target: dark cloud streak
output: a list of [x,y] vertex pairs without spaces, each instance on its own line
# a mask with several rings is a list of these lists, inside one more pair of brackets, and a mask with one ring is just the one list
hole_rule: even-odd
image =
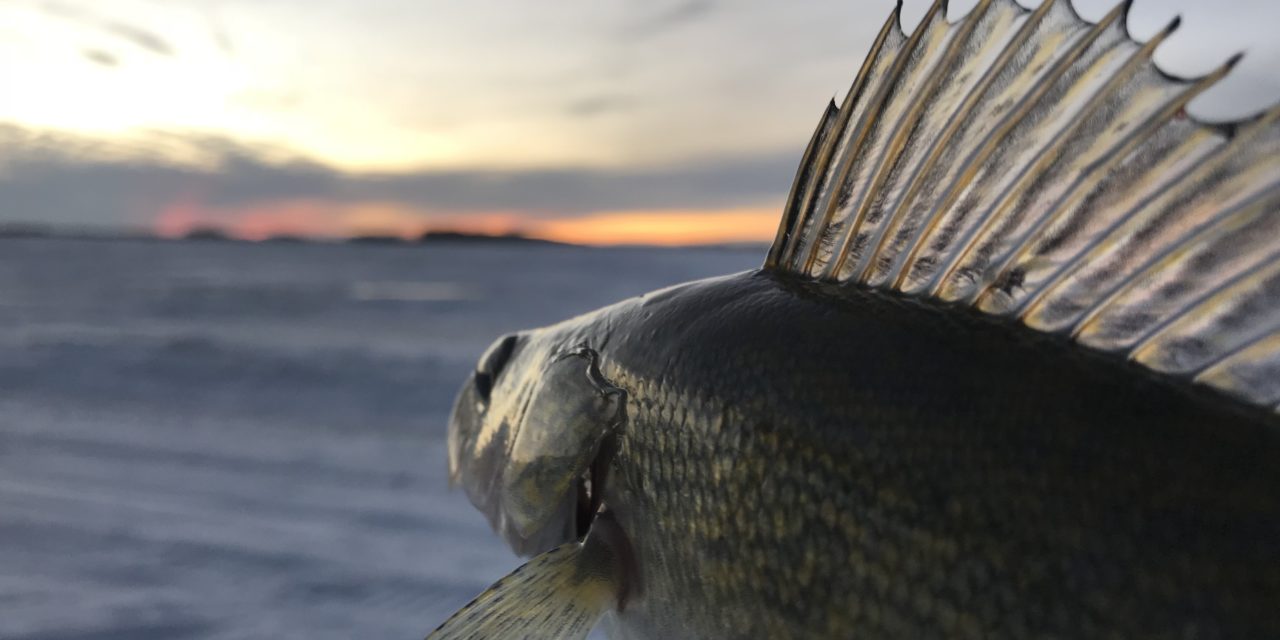
[[94,160],[92,144],[59,135],[35,135],[15,127],[0,127],[0,146],[8,150],[6,161],[0,168],[0,222],[33,222],[76,225],[129,226],[148,223],[168,204],[180,198],[194,199],[210,209],[231,210],[293,200],[313,200],[337,203],[390,202],[425,211],[451,214],[517,212],[536,218],[564,217],[611,210],[696,209],[757,205],[784,197],[799,154],[787,152],[648,169],[430,170],[395,173],[355,173],[215,138],[190,141],[217,159],[212,168],[203,169],[135,155],[126,160]]
[[567,115],[579,117],[591,117],[628,110],[636,106],[637,101],[634,97],[616,94],[601,94],[584,97],[566,104],[564,110]]
[[235,56],[235,46],[229,32],[225,26],[215,13],[211,12],[208,15],[208,23],[211,36],[214,42],[223,53],[229,57]]
[[42,5],[43,11],[50,16],[96,29],[128,42],[153,54],[167,57],[174,55],[176,49],[165,39],[151,31],[129,23],[106,19],[98,15],[89,13],[77,8],[57,2],[47,2]]
[[625,31],[624,35],[636,38],[642,38],[656,35],[709,15],[717,6],[716,0],[686,0],[682,2],[648,18],[630,25]]
[[116,67],[119,63],[118,59],[111,53],[97,49],[86,49],[82,51],[83,56],[89,61],[104,67]]
[[104,22],[99,24],[102,29],[141,48],[157,55],[166,56],[174,56],[174,48],[164,39],[150,31],[128,24],[120,22]]

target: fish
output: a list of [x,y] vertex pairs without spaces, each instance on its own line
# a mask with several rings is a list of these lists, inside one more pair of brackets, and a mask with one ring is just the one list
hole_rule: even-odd
[[984,0],[954,23],[938,1],[909,35],[893,10],[841,104],[829,104],[802,158],[772,245],[759,269],[669,287],[549,326],[502,336],[487,350],[457,397],[448,428],[449,475],[517,554],[532,558],[445,621],[429,638],[582,638],[598,627],[614,638],[1280,638],[1280,123],[1280,107],[1232,122],[1204,122],[1186,113],[1186,104],[1227,73],[1238,57],[1199,78],[1177,78],[1158,69],[1151,57],[1178,22],[1140,43],[1127,33],[1125,2],[1094,23],[1080,18],[1067,0],[1025,8],[1010,0]]

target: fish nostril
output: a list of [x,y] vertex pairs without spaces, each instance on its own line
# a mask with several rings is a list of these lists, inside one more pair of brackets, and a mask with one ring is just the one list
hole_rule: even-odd
[[477,394],[484,404],[488,404],[492,390],[493,382],[493,377],[489,372],[476,371],[473,376],[473,385]]
[[473,385],[477,395],[483,405],[487,405],[490,400],[492,391],[497,379],[513,353],[517,338],[516,334],[510,334],[498,340],[483,354],[473,375]]
[[477,371],[488,373],[495,378],[505,366],[512,355],[517,339],[516,334],[509,334],[491,345],[481,357]]

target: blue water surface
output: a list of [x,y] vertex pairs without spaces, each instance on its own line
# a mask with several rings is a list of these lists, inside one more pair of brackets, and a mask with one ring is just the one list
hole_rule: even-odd
[[549,323],[672,283],[753,268],[763,259],[759,251],[720,249],[602,249],[515,245],[374,246],[30,239],[0,239],[0,637],[9,640],[167,640],[420,638],[459,605],[518,564],[460,493],[447,490],[444,429],[453,394],[487,344],[502,332]]

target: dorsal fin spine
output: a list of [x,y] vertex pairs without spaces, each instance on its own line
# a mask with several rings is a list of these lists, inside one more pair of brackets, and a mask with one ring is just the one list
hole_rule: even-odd
[[[1083,312],[1069,330],[1070,336],[1075,337],[1124,291],[1152,266],[1171,253],[1178,250],[1189,240],[1241,209],[1237,206],[1228,208],[1205,220],[1137,268],[1102,295],[1096,298],[1096,302]],[[1243,142],[1244,136],[1237,136],[1227,144],[1223,145],[1209,158],[1188,170],[1178,181],[1198,182],[1195,177],[1210,174],[1229,158],[1234,147]],[[1109,236],[1119,231],[1131,220],[1133,215],[1157,202],[1160,196],[1127,213],[1124,220],[1116,225],[1093,244],[1095,250]],[[1084,259],[1085,253],[1053,281],[1046,284],[1046,291],[1061,284],[1067,275],[1089,261]],[[1276,108],[1251,124],[1260,128],[1268,125],[1280,118],[1280,108]],[[1160,197],[1168,197],[1167,193]]]
[[1136,340],[1129,352],[1129,360],[1142,360],[1150,345],[1172,329],[1198,316],[1198,311],[1212,306],[1216,302],[1230,297],[1252,279],[1263,278],[1280,272],[1280,250],[1271,253],[1250,267],[1246,268],[1217,286],[1203,293],[1187,303],[1151,328]]
[[1280,335],[1277,335],[1277,329],[1280,329],[1280,318],[1274,322],[1262,326],[1235,346],[1200,368],[1192,376],[1192,380],[1199,382],[1256,348],[1267,341],[1280,341]]
[[[1159,270],[1168,259],[1231,223],[1238,217],[1265,213],[1265,206],[1268,201],[1268,190],[1264,190],[1250,200],[1220,212],[1189,231],[1149,259],[1114,286],[1081,316],[1079,320],[1071,327],[1070,334],[1073,338],[1077,337],[1102,315],[1123,293],[1152,273]],[[1275,187],[1280,188],[1279,181]]]
[[[1123,4],[1107,14],[1100,22],[1094,25],[1056,60],[1053,67],[1040,80],[1036,87],[1025,96],[1006,114],[1001,117],[999,124],[992,128],[973,152],[968,155],[962,163],[966,170],[956,175],[946,189],[937,209],[945,211],[952,207],[961,193],[963,185],[967,184],[994,150],[996,145],[1022,118],[1029,109],[1036,104],[1060,76],[1068,70],[1073,62],[1089,48],[1103,32],[1121,16]],[[907,263],[912,263],[939,221],[936,216],[917,238],[908,253]],[[939,270],[924,287],[928,295],[936,295],[936,288],[941,279]],[[1056,4],[1065,2],[1069,4],[1069,0],[1044,0],[1049,9]]]
[[[890,143],[877,162],[877,170],[866,190],[869,194],[881,188],[900,156],[907,138],[919,120],[926,106],[925,99],[916,99],[910,111],[896,124]],[[933,70],[915,95],[921,98],[931,95],[942,80],[942,74],[936,72],[945,68],[958,54],[961,47],[978,23],[977,17],[991,6],[993,0],[982,0],[947,45],[947,49],[939,59],[933,63]],[[864,198],[850,222],[843,227],[840,240],[836,243],[832,259],[826,264],[821,278],[832,278],[842,270],[848,257],[848,250],[872,203],[871,198]],[[945,9],[937,14],[931,14],[925,18],[945,21]],[[922,23],[921,30],[928,23]]]
[[[1175,31],[1181,20],[1175,18],[1168,26],[1130,56],[1118,71],[1113,74],[1088,100],[1085,107],[1071,117],[1067,123],[1039,150],[1040,157],[1021,170],[1018,175],[982,215],[980,221],[972,226],[961,242],[954,250],[946,268],[939,271],[936,292],[945,287],[949,278],[977,246],[979,241],[984,238],[991,225],[1004,220],[1003,215],[1016,201],[1016,197],[1028,183],[1044,167],[1054,160],[1057,152],[1069,139],[1071,135],[1101,108],[1105,101],[1104,97],[1124,85],[1128,75],[1150,60],[1156,47]],[[965,304],[971,304],[982,291],[975,287],[953,300]]]
[[[1043,2],[1032,12],[1016,34],[1006,45],[997,58],[966,96],[961,108],[951,117],[942,134],[933,143],[926,159],[913,174],[903,195],[896,204],[872,255],[879,253],[886,238],[892,238],[901,222],[899,218],[903,205],[912,202],[924,184],[923,178],[931,172],[942,155],[943,151],[995,80],[1030,37],[1053,4],[1052,0]],[[912,254],[911,250],[930,226],[922,224],[895,259],[887,277],[895,288],[900,286],[905,274],[903,267],[908,264],[907,257]]]
[[[1051,3],[1042,4],[1002,49],[998,56],[966,94],[959,108],[950,115],[940,134],[932,141],[923,161],[917,164],[907,179],[907,186],[884,216],[885,222],[870,243],[871,249],[862,255],[852,270],[854,279],[866,283],[873,257],[880,254],[886,238],[891,238],[900,224],[899,216],[903,205],[912,201],[922,183],[922,178],[933,168],[946,146],[978,103],[982,95],[1004,68],[1017,50],[1034,29],[1040,17],[1044,15]],[[984,16],[994,5],[995,0],[982,0],[964,19],[962,32],[956,34],[946,55],[938,63],[938,68],[942,68],[954,59],[963,45],[967,43]],[[847,257],[847,249],[857,230],[851,227],[846,237],[844,247],[834,268],[828,270],[828,276],[836,276],[843,270]],[[1009,0],[999,0],[1009,3],[1024,13],[1028,12]],[[938,82],[930,86],[930,92],[936,91]],[[919,105],[923,109],[924,99]]]
[[[1152,136],[1193,99],[1225,76],[1239,60],[1239,56],[1234,56],[1216,70],[1191,82],[1186,90],[1178,94],[1161,108],[1150,115],[1119,142],[1082,170],[1078,179],[1023,235],[1016,245],[993,269],[998,275],[982,288],[976,300],[989,292],[1026,251],[1030,242],[1036,239],[1043,230],[1051,225],[1077,201],[1088,193],[1080,187],[1092,184],[1097,177],[1125,160],[1132,151]],[[1036,300],[1052,280],[1052,276],[1045,284],[1005,313],[1022,318],[1025,309]],[[1063,264],[1071,264],[1070,259]]]
[[[1082,246],[1070,257],[1062,262],[1062,266],[1046,279],[1040,288],[1026,301],[1015,316],[1024,320],[1032,315],[1038,308],[1046,297],[1071,275],[1082,264],[1088,263],[1085,257],[1094,252],[1119,230],[1129,224],[1137,214],[1151,207],[1153,203],[1167,197],[1167,192],[1153,189],[1150,194],[1116,217],[1103,229],[1098,232],[1092,241]],[[1207,171],[1206,165],[1215,166],[1217,160],[1222,158],[1221,149],[1216,149],[1200,163],[1190,165],[1175,175],[1164,181],[1161,185],[1177,185]],[[1193,137],[1183,142],[1183,147],[1193,147],[1199,142]]]
[[[820,227],[826,227],[830,222],[849,172],[870,131],[868,124],[879,117],[885,102],[893,87],[897,83],[913,52],[925,35],[926,28],[917,28],[910,36],[895,60],[886,82],[876,92],[868,103],[868,108],[855,126],[853,140],[845,147],[836,164],[836,168],[826,186],[825,194],[816,207],[814,212],[820,212]],[[800,270],[805,273],[811,273],[821,245],[816,237],[810,246]],[[945,13],[946,0],[935,0],[921,24],[932,25],[936,16],[940,11]]]
[[804,190],[802,200],[794,204],[796,213],[795,230],[787,239],[786,247],[780,252],[780,263],[787,266],[795,265],[796,255],[802,243],[803,230],[808,226],[808,221],[813,215],[813,199],[822,186],[826,169],[830,163],[831,157],[848,127],[851,116],[855,110],[853,107],[862,95],[877,59],[881,54],[890,35],[896,31],[901,34],[900,19],[903,0],[898,0],[895,8],[878,33],[870,52],[865,59],[838,112],[838,118],[831,128],[814,159],[813,167],[809,172],[809,181]]
[[807,190],[812,186],[811,175],[816,167],[815,156],[820,153],[823,145],[830,135],[834,122],[839,116],[839,110],[833,99],[828,105],[818,125],[814,132],[798,166],[776,235],[765,262],[765,268],[774,268],[778,266],[795,224],[801,214],[799,207],[803,204]]

